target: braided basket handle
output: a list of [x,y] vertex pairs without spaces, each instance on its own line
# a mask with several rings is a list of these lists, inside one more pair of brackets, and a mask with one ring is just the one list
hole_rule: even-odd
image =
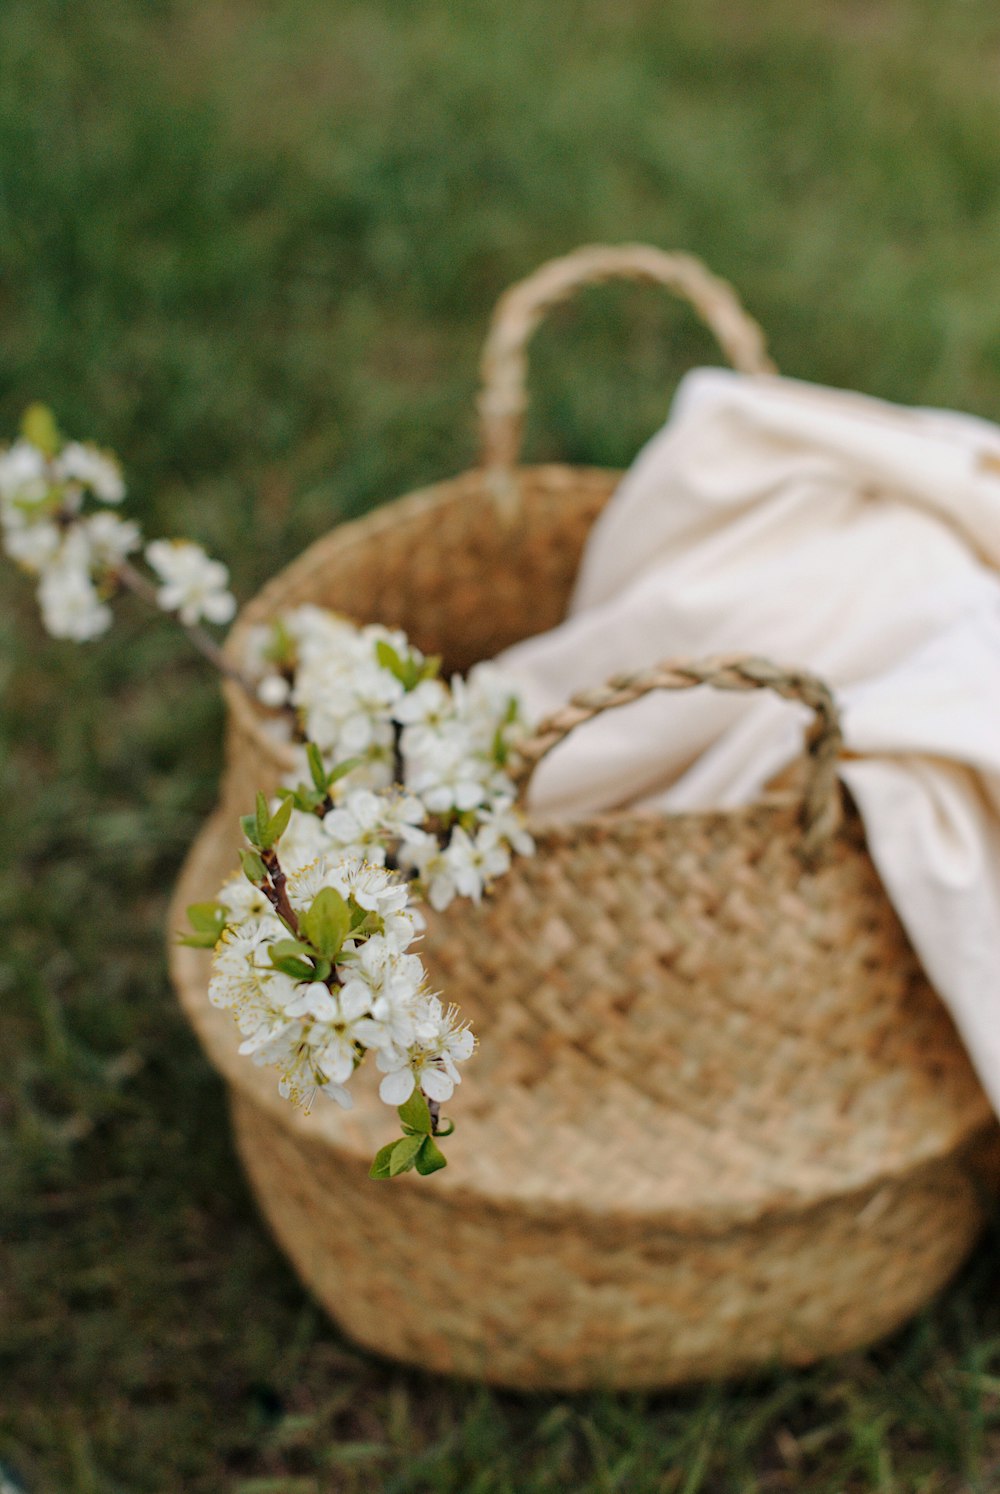
[[497,302],[481,357],[481,391],[478,402],[484,465],[490,490],[501,509],[515,508],[518,500],[514,471],[521,453],[527,398],[527,344],[546,314],[581,288],[620,278],[664,286],[688,301],[717,339],[723,352],[735,370],[753,374],[775,373],[762,330],[741,305],[733,289],[690,255],[666,252],[647,245],[629,244],[614,246],[589,245],[544,264],[531,275],[508,289]]
[[656,690],[682,690],[705,684],[721,690],[742,692],[768,688],[783,698],[806,704],[816,715],[806,742],[807,775],[802,808],[803,855],[811,860],[823,850],[840,824],[841,802],[837,782],[837,763],[843,744],[839,712],[831,690],[817,677],[797,669],[783,669],[766,660],[747,656],[729,656],[702,661],[668,660],[645,672],[614,677],[602,686],[578,694],[538,726],[533,735],[518,746],[509,770],[522,805],[537,764],[574,730],[608,710],[627,705]]

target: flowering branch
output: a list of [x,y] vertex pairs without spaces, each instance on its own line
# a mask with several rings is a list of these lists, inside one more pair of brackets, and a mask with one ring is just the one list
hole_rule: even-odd
[[380,1097],[398,1108],[403,1135],[376,1156],[372,1177],[393,1177],[411,1169],[430,1174],[447,1164],[434,1137],[447,1134],[440,1125],[440,1102],[450,1097],[460,1078],[456,1065],[471,1056],[475,1042],[467,1026],[429,990],[422,961],[408,949],[424,927],[405,882],[380,866],[333,851],[313,857],[315,830],[323,831],[315,813],[295,808],[293,793],[288,792],[271,807],[260,793],[254,813],[242,818],[248,848],[242,853],[242,876],[225,883],[215,902],[194,905],[188,912],[193,931],[184,942],[215,950],[208,999],[232,1010],[244,1038],[239,1052],[279,1069],[279,1093],[308,1110],[319,1092],[348,1107],[352,1102],[347,1083],[371,1051],[382,1074]]
[[243,675],[231,665],[201,623],[226,624],[235,616],[236,601],[228,589],[228,569],[191,541],[156,540],[145,546],[144,558],[160,584],[150,581],[128,558],[143,547],[140,526],[109,511],[123,501],[126,489],[116,458],[92,445],[63,440],[49,409],[35,404],[24,415],[21,438],[0,455],[0,534],[5,552],[38,582],[38,597],[43,623],[52,636],[84,642],[104,634],[113,621],[109,602],[122,588],[131,591],[149,605],[174,615],[192,642],[220,673],[246,686]]
[[[533,853],[504,765],[524,726],[516,696],[496,671],[485,664],[445,684],[437,658],[426,657],[401,632],[374,625],[360,627],[321,608],[301,607],[252,632],[242,668],[231,664],[202,623],[228,624],[237,610],[226,567],[188,540],[143,542],[138,525],[110,511],[126,494],[116,459],[92,446],[63,440],[48,409],[35,405],[25,414],[21,439],[0,455],[0,538],[8,555],[37,580],[42,620],[52,635],[84,642],[104,634],[113,619],[108,602],[123,589],[176,619],[203,656],[272,712],[299,758],[300,769],[271,803],[259,792],[254,812],[243,817],[242,871],[221,887],[216,900],[191,906],[189,944],[214,951],[208,1000],[231,1010],[243,1035],[240,1052],[279,1071],[279,1093],[308,1110],[318,1092],[350,1107],[348,1083],[370,1052],[381,1075],[379,1096],[397,1109],[403,1134],[377,1153],[370,1175],[376,1178],[437,1171],[447,1163],[437,1143],[454,1129],[440,1114],[476,1044],[468,1025],[429,988],[424,965],[410,947],[425,928],[415,900],[425,897],[438,912],[460,896],[478,902],[517,854]],[[130,559],[140,549],[151,577]]]
[[[178,618],[180,624],[192,644],[212,665],[219,674],[236,682],[252,696],[255,694],[253,687],[239,670],[229,663],[220,647],[204,628],[197,624],[189,624]],[[127,560],[123,559],[115,568],[114,577],[121,585],[149,605],[159,608],[158,593],[155,585]]]

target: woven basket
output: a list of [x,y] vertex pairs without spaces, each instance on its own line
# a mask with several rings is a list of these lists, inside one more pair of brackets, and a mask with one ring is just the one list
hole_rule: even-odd
[[[875,875],[858,819],[836,785],[839,721],[830,693],[813,677],[750,659],[671,664],[580,697],[525,745],[517,769],[522,793],[538,760],[594,715],[660,688],[773,689],[816,713],[798,785],[734,812],[665,817],[622,812],[570,824],[532,822],[538,855],[518,860],[487,901],[431,917],[422,952],[431,980],[473,1021],[482,1044],[452,1107],[459,1123],[443,1174],[379,1184],[367,1180],[368,1161],[393,1130],[373,1086],[359,1082],[356,1110],[322,1106],[306,1117],[278,1097],[273,1074],[238,1057],[235,1026],[207,1003],[208,956],[176,946],[170,956],[181,1000],[210,1057],[229,1083],[238,1147],[264,1213],[302,1278],[354,1339],[401,1360],[516,1387],[660,1386],[781,1361],[798,1363],[874,1340],[915,1312],[960,1264],[982,1224],[981,1192],[997,1136],[988,1106],[948,1017],[927,982]],[[403,626],[419,645],[459,669],[562,617],[587,528],[612,490],[618,474],[562,467],[514,468],[523,413],[524,345],[544,310],[579,285],[621,274],[666,283],[692,300],[738,368],[768,371],[761,335],[726,288],[690,259],[631,247],[583,250],[543,269],[500,301],[484,356],[485,467],[389,506],[326,537],[271,583],[241,617],[229,646],[238,651],[248,626],[304,601]],[[211,895],[235,862],[238,814],[288,766],[265,721],[236,689],[230,689],[229,762],[221,809],[193,849],[175,896],[172,927],[188,903]]]

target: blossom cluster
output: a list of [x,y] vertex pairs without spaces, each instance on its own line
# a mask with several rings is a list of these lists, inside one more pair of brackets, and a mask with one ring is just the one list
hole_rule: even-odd
[[260,794],[256,813],[243,821],[251,848],[243,854],[243,872],[225,883],[214,902],[195,905],[188,912],[195,932],[187,942],[214,949],[209,1001],[232,1012],[244,1037],[239,1051],[257,1064],[277,1067],[281,1095],[308,1110],[319,1092],[348,1108],[353,1101],[347,1083],[370,1052],[382,1074],[379,1096],[417,1126],[385,1150],[383,1177],[410,1169],[432,1172],[446,1163],[436,1143],[438,1106],[450,1098],[460,1078],[458,1067],[475,1049],[471,1030],[429,988],[423,963],[411,947],[423,929],[423,918],[412,905],[409,885],[396,872],[358,857],[317,851],[319,817],[296,808],[291,793],[269,806]]
[[202,619],[215,623],[227,623],[235,613],[235,599],[228,591],[228,570],[191,541],[155,541],[145,547],[145,558],[159,584],[151,583],[134,570],[128,558],[143,547],[140,526],[115,512],[126,494],[121,470],[114,457],[93,445],[63,440],[48,409],[34,405],[25,414],[21,438],[0,453],[0,537],[6,554],[38,581],[37,595],[44,626],[54,637],[81,642],[101,636],[112,623],[110,600],[125,584],[148,593],[164,611],[176,613],[189,628]]
[[[401,632],[356,624],[316,608],[300,608],[253,637],[246,675],[272,703],[275,724],[296,745],[302,767],[270,806],[260,795],[256,814],[242,821],[251,849],[244,853],[243,875],[226,883],[214,903],[191,910],[197,941],[215,948],[210,1000],[233,1010],[244,1037],[241,1052],[278,1069],[280,1092],[294,1103],[310,1105],[318,1092],[349,1104],[348,1081],[368,1053],[374,1051],[382,1100],[400,1108],[404,1137],[377,1157],[373,1176],[389,1176],[413,1166],[425,1172],[446,1164],[436,1144],[438,1104],[450,1097],[475,1043],[469,1030],[428,986],[424,965],[411,947],[424,926],[414,900],[424,897],[439,911],[461,895],[477,901],[511,865],[512,853],[534,851],[504,765],[523,728],[516,697],[496,671],[482,666],[445,686],[435,660],[426,658]],[[319,935],[320,911],[336,925],[332,944]]]
[[304,606],[284,614],[274,628],[259,628],[252,637],[246,666],[265,705],[287,709],[283,719],[287,731],[313,746],[325,767],[343,763],[349,767],[321,824],[330,849],[344,856],[358,856],[383,866],[388,859],[414,877],[418,891],[440,912],[459,894],[478,902],[492,880],[509,869],[512,850],[529,855],[534,847],[514,806],[514,788],[504,766],[525,727],[516,692],[495,665],[481,664],[447,684],[438,677],[440,661],[423,655],[401,632],[378,625],[359,626],[322,608]]
[[[225,883],[215,900],[188,909],[193,931],[185,942],[214,951],[209,1001],[232,1011],[242,1035],[240,1053],[278,1070],[281,1095],[308,1109],[318,1092],[348,1106],[350,1077],[370,1053],[381,1073],[380,1098],[399,1109],[404,1136],[378,1153],[371,1175],[386,1178],[414,1167],[423,1174],[443,1167],[439,1105],[450,1098],[475,1041],[466,1023],[430,989],[424,965],[412,948],[425,926],[415,901],[425,897],[438,912],[460,895],[478,902],[516,853],[532,854],[534,845],[518,813],[507,761],[525,727],[515,692],[494,667],[483,664],[446,684],[437,659],[426,656],[397,629],[358,625],[318,607],[300,607],[253,634],[242,674],[197,625],[227,623],[236,612],[226,567],[189,540],[144,542],[138,525],[117,513],[126,491],[116,459],[92,445],[63,440],[49,411],[36,405],[25,414],[21,438],[0,454],[0,539],[7,554],[36,579],[43,621],[53,636],[84,642],[111,626],[110,600],[125,587],[175,617],[209,660],[254,693],[299,758],[298,768],[272,804],[259,794],[256,811],[242,820],[248,844],[240,874]],[[154,580],[129,559],[141,550]]]

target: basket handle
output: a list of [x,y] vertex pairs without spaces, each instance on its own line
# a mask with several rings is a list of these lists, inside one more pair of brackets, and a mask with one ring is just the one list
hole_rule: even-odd
[[841,821],[841,802],[837,781],[837,763],[843,744],[838,707],[828,686],[815,676],[797,669],[783,669],[764,659],[747,656],[727,656],[702,661],[669,660],[641,673],[613,677],[605,685],[581,692],[540,724],[529,739],[518,745],[509,772],[522,804],[537,764],[573,731],[606,711],[630,704],[656,690],[682,690],[705,684],[724,691],[771,690],[783,698],[806,704],[816,715],[806,741],[807,774],[802,807],[803,855],[811,860],[825,848]]
[[750,374],[774,373],[777,369],[767,353],[764,335],[756,321],[744,310],[732,288],[691,255],[667,252],[640,243],[614,246],[591,245],[546,263],[503,293],[495,308],[481,358],[481,390],[478,401],[484,467],[489,488],[500,507],[508,511],[518,503],[514,470],[520,458],[526,409],[527,345],[546,313],[580,289],[619,278],[662,285],[688,301],[719,342],[722,351],[735,369]]

